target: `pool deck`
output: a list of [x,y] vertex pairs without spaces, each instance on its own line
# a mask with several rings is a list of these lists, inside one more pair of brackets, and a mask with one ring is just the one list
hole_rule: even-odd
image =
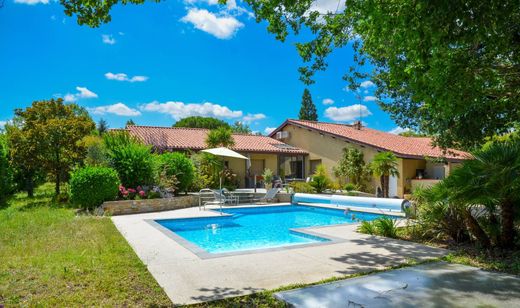
[[291,284],[316,282],[323,279],[379,269],[400,264],[412,259],[421,261],[446,255],[447,251],[414,243],[356,233],[357,224],[310,228],[306,229],[312,232],[327,237],[344,239],[343,241],[321,245],[281,248],[265,251],[229,255],[216,258],[202,259],[156,227],[149,223],[149,219],[160,219],[216,216],[221,214],[210,209],[201,211],[197,207],[171,211],[111,217],[113,222],[170,298],[174,304],[189,304],[248,294],[263,290],[275,288]]

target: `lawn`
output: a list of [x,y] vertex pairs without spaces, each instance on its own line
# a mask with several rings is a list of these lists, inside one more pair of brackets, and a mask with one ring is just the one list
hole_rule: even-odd
[[[52,200],[52,186],[44,185],[38,189],[35,198],[30,200],[23,194],[16,195],[10,202],[8,207],[0,210],[0,282],[0,305],[18,306],[171,306],[169,299],[115,227],[109,218],[86,215],[79,215],[67,204],[58,204]],[[475,249],[460,248],[443,259],[449,262],[466,264],[489,270],[520,274],[520,253],[516,252],[501,255],[487,254]],[[283,303],[273,298],[273,292],[301,287],[305,285],[292,285],[275,290],[266,291],[255,294],[195,305],[193,307],[286,307]],[[331,278],[321,282],[328,282],[353,276]]]
[[58,204],[52,201],[52,186],[44,185],[38,189],[35,198],[31,200],[26,198],[25,194],[18,194],[10,202],[8,207],[0,210],[0,278],[0,305],[43,306],[164,306],[171,305],[169,299],[115,227],[109,218],[84,215],[76,215],[76,211],[65,204]]

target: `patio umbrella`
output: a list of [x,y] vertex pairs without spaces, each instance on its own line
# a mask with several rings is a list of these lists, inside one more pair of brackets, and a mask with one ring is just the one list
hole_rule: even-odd
[[[218,147],[220,148],[214,148],[202,150],[202,152],[213,154],[213,155],[221,157],[235,158],[249,160],[249,158],[242,155],[241,154],[227,148],[223,147]],[[222,175],[220,175],[220,190],[222,190]]]

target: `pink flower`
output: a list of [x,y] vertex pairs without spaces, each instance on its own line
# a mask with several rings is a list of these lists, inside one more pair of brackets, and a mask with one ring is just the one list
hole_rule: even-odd
[[137,186],[137,191],[142,191],[143,190],[141,186]]
[[129,187],[128,192],[133,194],[137,192],[136,191],[135,189],[130,188]]
[[142,198],[143,197],[145,196],[145,192],[141,190],[140,192],[139,190],[139,194]]

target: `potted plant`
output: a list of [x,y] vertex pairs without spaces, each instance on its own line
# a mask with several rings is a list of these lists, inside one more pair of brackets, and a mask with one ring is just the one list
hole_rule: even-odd
[[272,188],[273,172],[268,168],[267,167],[264,171],[262,176],[263,176],[265,188],[268,189]]

